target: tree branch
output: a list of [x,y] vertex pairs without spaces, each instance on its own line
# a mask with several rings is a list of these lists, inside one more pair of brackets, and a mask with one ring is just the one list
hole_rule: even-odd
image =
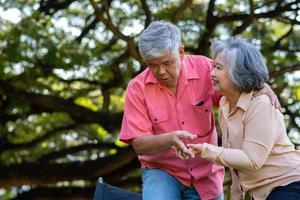
[[88,150],[96,149],[99,150],[112,149],[121,150],[121,148],[117,146],[113,143],[93,143],[91,144],[85,144],[77,146],[59,150],[60,151],[55,151],[42,156],[37,160],[40,162],[48,162],[54,160],[58,158],[61,158],[69,154],[72,154],[77,153],[81,151]]
[[[114,25],[109,19],[105,18],[103,14],[104,14],[104,10],[99,7],[95,1],[96,0],[90,0],[90,2],[95,11],[96,17],[97,20],[103,22],[108,29],[117,37],[125,41],[127,41],[131,40],[131,38],[127,36],[126,36],[121,32],[120,32],[118,28],[114,26]],[[106,13],[108,17],[109,14],[110,13]]]
[[211,38],[211,36],[217,24],[216,18],[217,17],[213,15],[213,13],[215,6],[215,0],[210,0],[209,3],[209,4],[206,17],[205,29],[201,36],[200,35],[200,39],[198,43],[198,47],[196,50],[197,53],[205,55],[207,54],[206,52],[209,46],[209,42],[208,38]]
[[182,16],[182,14],[184,11],[185,10],[190,6],[192,5],[193,0],[185,0],[178,8],[173,15],[171,20],[175,25],[178,21],[181,14]]
[[107,18],[104,17],[103,13],[104,10],[98,7],[97,2],[96,4],[95,0],[90,0],[90,2],[95,11],[96,17],[96,18],[104,24],[116,37],[121,39],[125,41],[127,44],[128,50],[130,54],[132,57],[140,62],[142,62],[142,60],[138,52],[134,42],[133,38],[126,36],[114,25],[110,19],[109,14],[110,13],[106,12]]
[[[89,179],[94,178],[108,174],[112,173],[116,170],[120,169],[124,165],[130,162],[135,159],[137,159],[135,151],[129,147],[128,148],[124,148],[117,153],[113,155],[102,158],[96,160],[81,162],[59,163],[29,163],[16,164],[7,166],[0,166],[0,187],[5,188],[14,187],[18,185],[22,185],[26,184],[31,185],[41,185],[59,182],[60,181],[69,181],[79,179]],[[86,173],[87,170],[90,173]]]
[[70,7],[68,6],[76,0],[67,0],[63,1],[59,0],[49,0],[47,1],[41,0],[39,10],[41,13],[45,13],[47,15],[52,15],[58,11],[62,9],[67,9],[65,8]]
[[145,23],[145,27],[149,27],[148,26],[151,22],[152,14],[146,1],[147,0],[141,0],[142,7],[145,13],[146,17]]
[[254,14],[254,9],[255,11],[253,0],[249,0],[250,12],[249,16],[250,15],[249,19],[244,21],[242,25],[237,27],[234,31],[233,29],[232,35],[236,35],[242,33],[245,29],[246,31],[247,26],[248,28],[249,26],[252,22],[254,17],[253,18]]
[[[292,2],[282,6],[278,5],[275,9],[267,12],[255,14],[253,14],[253,18],[257,19],[262,18],[273,18],[278,16],[282,13],[286,11],[294,11],[293,5],[296,5],[297,7],[297,2]],[[218,21],[218,25],[219,24],[223,22],[227,22],[238,21],[236,20],[242,21],[246,20],[250,18],[250,15],[248,14],[231,14],[233,15],[228,15],[216,16],[216,20]],[[299,11],[299,8],[298,9]]]
[[98,20],[95,18],[92,22],[83,29],[81,33],[76,39],[76,41],[80,43],[83,38],[87,35],[89,31],[95,28],[97,23],[98,23]]
[[84,107],[78,105],[68,100],[65,100],[61,98],[47,95],[31,93],[18,89],[11,85],[3,81],[0,81],[0,91],[6,94],[8,98],[14,99],[24,103],[30,106],[41,108],[52,111],[65,112],[69,114],[72,118],[74,120],[78,123],[98,123],[102,126],[109,131],[112,131],[118,129],[122,117],[122,113],[113,113],[95,112],[88,109]]
[[287,33],[286,33],[279,38],[278,39],[274,44],[272,48],[271,46],[271,50],[275,51],[276,50],[280,48],[280,45],[281,41],[293,32],[293,27],[294,27],[292,24],[288,32],[287,30]]
[[[210,0],[207,13],[206,24],[206,29],[205,30],[200,37],[200,38],[196,52],[206,55],[206,52],[209,46],[209,43],[208,38],[211,38],[211,35],[217,25],[218,24],[235,21],[242,21],[244,24],[239,28],[234,31],[233,34],[236,34],[242,31],[246,28],[248,21],[250,21],[254,19],[265,18],[272,18],[277,17],[282,13],[288,11],[292,11],[299,10],[298,6],[297,5],[297,1],[288,3],[284,5],[282,5],[279,1],[277,4],[276,8],[270,11],[262,13],[255,14],[253,10],[253,14],[234,14],[228,15],[214,16],[213,13],[214,8],[215,4],[215,0]],[[293,7],[296,6],[296,8]]]
[[296,62],[298,63],[294,63],[288,66],[282,67],[281,66],[278,70],[274,70],[269,72],[269,76],[274,78],[278,77],[282,77],[285,73],[293,72],[299,70],[300,70],[300,62]]
[[104,178],[105,182],[124,187],[124,185],[120,185],[118,184],[118,180],[120,180],[120,177],[123,177],[128,174],[132,174],[132,172],[136,169],[140,169],[141,165],[141,164],[138,159],[136,159],[124,165],[118,170],[116,170],[112,173],[108,174],[104,176],[103,175],[103,180]]
[[237,28],[233,30],[232,35],[234,35],[232,36],[237,35],[241,33],[249,27],[250,24],[251,26],[252,20],[248,19],[250,20],[244,20],[243,24],[242,25],[237,27]]
[[77,126],[79,125],[75,124],[71,124],[69,125],[64,126],[56,128],[55,128],[52,130],[39,137],[36,138],[29,142],[21,143],[16,143],[18,144],[12,143],[11,143],[7,141],[5,143],[1,144],[0,149],[0,153],[5,152],[3,151],[14,150],[18,150],[26,148],[30,148],[35,145],[47,139],[55,134],[56,134],[61,131],[73,129]]

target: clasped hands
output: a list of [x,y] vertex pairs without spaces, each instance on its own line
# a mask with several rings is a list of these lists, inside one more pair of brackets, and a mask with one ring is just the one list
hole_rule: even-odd
[[187,146],[184,142],[184,140],[192,140],[197,138],[197,135],[192,134],[186,131],[176,131],[172,132],[172,145],[171,147],[175,153],[177,157],[178,157],[183,160],[196,157],[194,156],[196,155],[200,155],[202,151],[203,145],[204,144],[187,144]]

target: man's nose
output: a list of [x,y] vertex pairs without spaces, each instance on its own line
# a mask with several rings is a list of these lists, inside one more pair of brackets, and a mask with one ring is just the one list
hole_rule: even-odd
[[163,66],[159,66],[159,72],[158,70],[159,74],[162,74],[166,73],[166,68]]

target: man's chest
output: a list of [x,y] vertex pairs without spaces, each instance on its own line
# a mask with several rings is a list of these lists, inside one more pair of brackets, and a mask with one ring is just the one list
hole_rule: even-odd
[[209,87],[198,87],[196,82],[193,82],[182,87],[178,90],[176,95],[169,91],[164,88],[154,87],[150,87],[146,89],[145,96],[145,101],[147,108],[149,118],[152,124],[154,134],[155,133],[167,132],[174,130],[186,130],[199,133],[205,133],[209,131],[211,127],[211,122],[212,118],[211,113],[213,103],[212,98],[212,90],[209,90]]

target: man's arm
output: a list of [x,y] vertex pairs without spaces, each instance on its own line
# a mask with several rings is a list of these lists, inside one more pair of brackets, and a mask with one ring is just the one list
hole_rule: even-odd
[[180,152],[185,156],[189,156],[193,157],[190,150],[188,150],[183,141],[183,140],[188,139],[194,139],[198,136],[192,134],[185,131],[175,131],[173,132],[165,133],[157,135],[147,135],[143,136],[133,139],[132,144],[132,145],[138,155],[151,155],[156,154],[173,147],[174,148],[179,152]]

